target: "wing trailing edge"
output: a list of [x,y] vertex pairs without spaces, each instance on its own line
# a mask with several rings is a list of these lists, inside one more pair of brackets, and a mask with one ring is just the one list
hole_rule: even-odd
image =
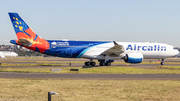
[[109,49],[102,53],[100,54],[103,55],[116,56],[118,56],[123,53],[125,52],[123,51],[125,51],[123,46],[118,44],[114,41],[113,40],[114,46],[113,47]]

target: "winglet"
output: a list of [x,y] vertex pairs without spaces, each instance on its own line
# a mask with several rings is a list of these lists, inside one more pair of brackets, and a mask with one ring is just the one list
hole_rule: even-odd
[[112,42],[116,45],[119,45],[114,41]]
[[124,50],[123,46],[118,44],[114,41],[113,40],[114,46],[113,47],[100,54],[100,55],[104,55],[104,54],[112,56],[114,55],[117,56],[124,52]]
[[118,44],[114,41],[113,42],[115,46],[111,48],[119,50],[124,51],[124,50],[123,46]]

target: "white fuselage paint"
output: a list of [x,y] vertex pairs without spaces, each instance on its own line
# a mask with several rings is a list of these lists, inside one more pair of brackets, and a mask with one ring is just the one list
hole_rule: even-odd
[[19,55],[17,53],[8,51],[0,51],[0,56],[1,58],[8,57],[17,57]]
[[[125,51],[125,52],[119,55],[120,56],[116,56],[114,57],[108,56],[109,59],[114,59],[112,60],[120,59],[128,53],[132,53],[139,52],[142,54],[143,54],[144,59],[159,59],[171,57],[176,55],[180,52],[177,50],[172,48],[175,48],[171,45],[166,44],[162,43],[150,43],[146,42],[148,43],[138,42],[117,42],[117,44],[122,45]],[[105,56],[100,56],[98,55],[104,52],[114,46],[114,45],[113,41],[112,43],[100,44],[102,45],[95,46],[91,48],[83,54],[81,58],[96,59],[105,59]]]

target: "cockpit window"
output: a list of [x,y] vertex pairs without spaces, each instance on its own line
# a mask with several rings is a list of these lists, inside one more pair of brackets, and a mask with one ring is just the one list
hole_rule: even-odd
[[178,50],[179,52],[180,48],[176,47],[173,47],[174,50]]

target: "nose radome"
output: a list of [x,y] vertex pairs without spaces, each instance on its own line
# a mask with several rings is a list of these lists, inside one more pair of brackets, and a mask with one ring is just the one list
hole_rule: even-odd
[[179,54],[179,51],[177,50],[175,50],[174,54],[177,55]]

